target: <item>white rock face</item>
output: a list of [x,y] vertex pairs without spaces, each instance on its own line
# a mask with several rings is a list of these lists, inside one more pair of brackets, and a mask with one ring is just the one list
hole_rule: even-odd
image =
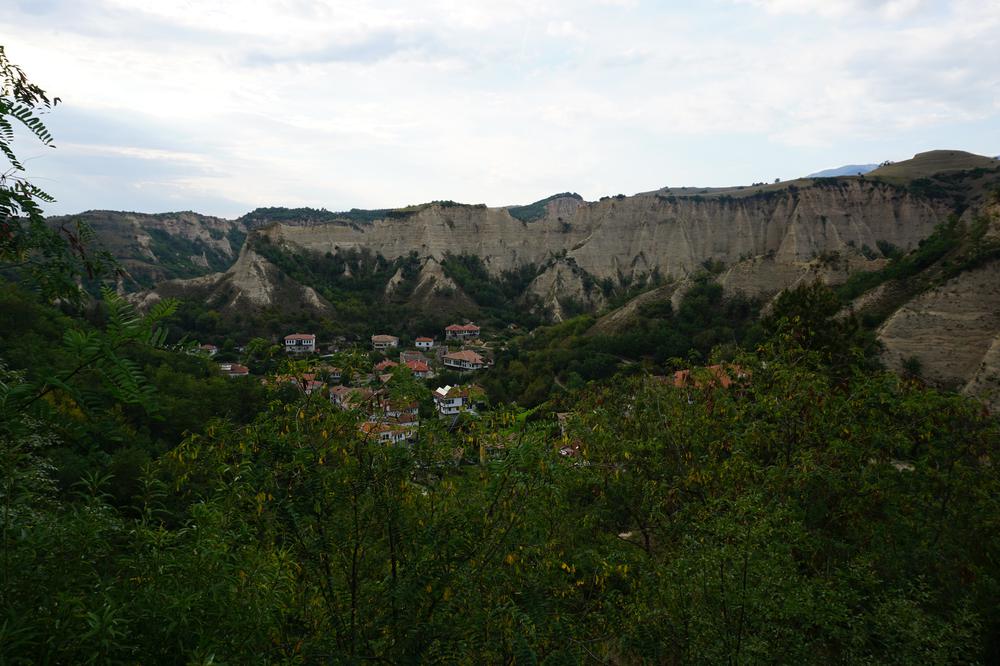
[[769,254],[779,263],[802,263],[824,253],[888,241],[903,249],[912,247],[946,217],[946,211],[895,188],[874,182],[850,181],[836,187],[806,187],[754,196],[702,199],[645,194],[590,203],[569,199],[550,202],[545,218],[526,224],[510,216],[507,210],[473,206],[428,205],[412,215],[378,220],[369,225],[323,224],[308,226],[274,225],[265,231],[273,241],[321,252],[364,247],[391,259],[413,252],[440,261],[449,253],[478,255],[494,274],[528,263],[540,264],[563,253],[597,278],[635,277],[656,269],[665,277],[680,278],[697,269],[706,259],[734,264],[745,258]]
[[591,310],[599,309],[607,302],[602,291],[595,284],[589,291],[585,286],[582,275],[564,260],[555,262],[532,281],[527,292],[540,298],[544,307],[550,312],[555,321],[562,321],[565,317],[565,306],[572,301],[580,304]]

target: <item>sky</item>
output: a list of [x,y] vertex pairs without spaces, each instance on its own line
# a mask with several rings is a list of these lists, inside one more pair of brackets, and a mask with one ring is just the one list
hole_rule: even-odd
[[57,214],[103,209],[155,212],[187,210],[234,218],[258,206],[309,206],[334,210],[394,207],[440,199],[496,206],[529,203],[557,192],[576,191],[589,200],[674,186],[722,186],[790,178],[845,164],[903,160],[922,150],[945,148],[1000,155],[1000,0],[704,0],[684,3],[635,0],[384,0],[5,0],[0,19],[0,42],[31,79],[62,101],[45,119],[57,148],[44,148],[21,136],[15,144],[32,180],[58,199],[46,211]]

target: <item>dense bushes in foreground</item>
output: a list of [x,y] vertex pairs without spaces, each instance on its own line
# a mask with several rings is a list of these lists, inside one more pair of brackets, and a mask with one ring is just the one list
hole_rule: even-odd
[[[114,480],[94,479],[70,496],[56,492],[43,450],[54,443],[46,425],[24,417],[4,429],[3,646],[5,661],[72,661],[291,663],[356,660],[491,662],[525,661],[806,662],[989,661],[997,656],[1000,531],[1000,482],[995,464],[1000,429],[975,403],[881,373],[859,372],[833,379],[814,355],[782,340],[785,351],[738,359],[743,379],[733,386],[678,389],[647,378],[588,390],[562,436],[548,423],[528,424],[503,411],[451,432],[433,423],[413,448],[388,447],[360,439],[354,414],[332,411],[325,401],[276,402],[248,427],[218,420],[151,466],[129,508],[114,507],[101,490]],[[459,464],[478,459],[480,449],[488,453],[487,464]],[[578,456],[559,455],[562,446],[578,449]]]

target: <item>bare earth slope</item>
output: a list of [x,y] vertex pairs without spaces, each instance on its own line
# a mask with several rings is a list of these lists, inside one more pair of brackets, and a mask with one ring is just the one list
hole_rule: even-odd
[[935,383],[977,394],[1000,389],[997,379],[1000,370],[998,350],[1000,346],[1000,261],[962,274],[937,288],[919,295],[895,312],[879,330],[879,336],[885,347],[884,360],[890,368],[900,370],[907,358],[915,358],[919,361],[925,378]]

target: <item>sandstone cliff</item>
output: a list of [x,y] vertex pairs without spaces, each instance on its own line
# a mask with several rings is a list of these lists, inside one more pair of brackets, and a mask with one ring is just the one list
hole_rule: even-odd
[[120,288],[131,290],[141,286],[148,287],[168,279],[195,277],[215,271],[223,271],[232,265],[237,258],[246,234],[246,227],[241,220],[230,220],[188,212],[149,214],[109,211],[89,211],[78,215],[54,217],[49,220],[52,225],[70,225],[81,222],[91,226],[100,245],[111,253],[134,280],[121,282]]
[[194,298],[205,302],[214,309],[235,312],[242,312],[268,309],[289,312],[304,310],[321,315],[330,314],[331,305],[312,288],[289,279],[263,257],[245,244],[235,264],[227,271],[186,280],[172,280],[161,283],[156,289],[133,297],[133,301],[143,306],[165,297]]
[[899,188],[877,182],[848,179],[828,184],[801,186],[737,196],[675,196],[654,193],[567,205],[557,200],[550,203],[546,215],[536,222],[522,222],[503,208],[430,204],[404,217],[378,219],[368,225],[333,223],[304,226],[274,225],[258,232],[269,236],[273,242],[321,252],[363,247],[392,259],[412,252],[441,261],[447,254],[477,254],[494,274],[528,263],[541,264],[552,256],[564,256],[596,278],[630,278],[656,270],[663,276],[684,277],[708,259],[732,264],[749,256],[770,255],[779,263],[802,262],[824,253],[888,241],[901,248],[911,248],[949,214],[947,206],[917,197]]

